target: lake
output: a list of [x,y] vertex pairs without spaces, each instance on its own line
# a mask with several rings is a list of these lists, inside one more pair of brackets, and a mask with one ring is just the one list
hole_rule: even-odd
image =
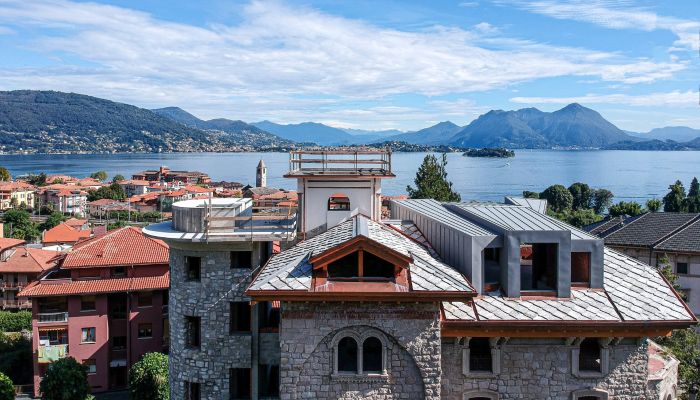
[[[559,183],[567,186],[576,181],[584,182],[596,188],[607,188],[615,194],[615,200],[643,200],[654,197],[661,198],[667,191],[668,186],[679,178],[687,188],[693,176],[700,176],[700,152],[606,151],[516,150],[516,157],[507,159],[467,158],[456,152],[448,155],[448,173],[454,187],[462,196],[463,200],[488,200],[501,201],[504,195],[520,195],[523,190],[540,191],[552,184]],[[134,172],[166,165],[172,169],[196,170],[208,173],[212,179],[254,183],[256,163],[263,158],[268,168],[268,186],[295,189],[295,182],[281,177],[288,169],[288,153],[184,153],[150,154],[74,155],[0,155],[0,165],[9,169],[13,175],[42,172],[83,177],[95,171],[104,170],[111,176],[118,173],[128,177]],[[392,166],[397,178],[384,180],[383,193],[392,195],[405,193],[406,186],[413,183],[416,171],[426,153],[393,153]]]

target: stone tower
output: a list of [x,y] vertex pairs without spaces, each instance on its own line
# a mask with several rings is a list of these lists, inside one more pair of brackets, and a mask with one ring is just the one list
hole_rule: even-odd
[[256,187],[266,187],[267,185],[267,169],[265,164],[263,160],[261,159],[256,169]]

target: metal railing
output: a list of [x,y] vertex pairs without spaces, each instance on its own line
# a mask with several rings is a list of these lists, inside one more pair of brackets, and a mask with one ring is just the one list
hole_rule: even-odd
[[261,200],[251,200],[251,205],[247,208],[242,209],[236,216],[217,216],[215,212],[228,207],[218,207],[211,202],[207,203],[207,210],[204,222],[204,229],[205,235],[248,234],[253,235],[257,233],[270,232],[277,234],[289,235],[295,233],[297,220],[297,206],[296,201],[289,199],[265,199]]
[[55,312],[51,313],[37,313],[37,323],[45,323],[68,322],[68,312]]
[[384,175],[391,174],[391,151],[388,149],[362,149],[352,148],[342,149],[330,150],[302,150],[290,152],[289,169],[291,174],[296,172],[307,173],[347,173]]
[[28,282],[8,282],[2,281],[4,282],[0,282],[0,288],[6,289],[10,288],[11,289],[19,288],[20,289],[28,285]]

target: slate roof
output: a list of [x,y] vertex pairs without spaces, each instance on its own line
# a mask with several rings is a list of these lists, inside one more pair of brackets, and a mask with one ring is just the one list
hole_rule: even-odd
[[486,221],[506,231],[570,231],[572,239],[585,239],[590,240],[598,238],[578,229],[546,215],[540,213],[529,207],[501,204],[456,203],[450,206],[458,208],[468,214],[468,218],[473,217]]
[[169,250],[167,245],[162,241],[144,236],[139,228],[131,227],[125,227],[108,232],[104,235],[91,238],[75,244],[71,252],[66,255],[61,267],[66,269],[99,267],[115,265],[119,266],[132,265],[169,264]]
[[301,242],[291,248],[272,257],[255,278],[247,290],[254,291],[308,291],[311,287],[312,267],[308,260],[315,254],[319,254],[360,235],[364,236],[397,252],[413,258],[413,262],[408,266],[413,291],[475,292],[465,277],[451,267],[431,255],[425,247],[396,230],[363,216],[359,215],[342,223],[315,237]]
[[692,213],[679,213],[654,212],[645,214],[605,237],[605,243],[608,245],[633,246],[640,247],[651,247],[692,221],[699,218],[700,214]]
[[554,321],[569,322],[592,321],[641,322],[660,321],[692,321],[693,317],[656,269],[625,255],[610,249],[605,249],[604,262],[604,291],[593,289],[572,289],[572,299],[516,299],[502,297],[500,292],[492,293],[474,299],[473,303],[442,302],[446,320],[475,321]]
[[469,236],[494,236],[497,234],[487,228],[472,221],[467,220],[444,207],[444,205],[437,201],[432,199],[410,199],[394,201],[394,203],[421,214],[423,216],[438,221]]
[[697,220],[679,231],[667,239],[658,244],[655,248],[657,250],[696,253],[700,253],[700,220]]
[[605,237],[638,217],[628,217],[618,216],[591,224],[583,227],[583,230],[597,236],[601,238],[605,238]]

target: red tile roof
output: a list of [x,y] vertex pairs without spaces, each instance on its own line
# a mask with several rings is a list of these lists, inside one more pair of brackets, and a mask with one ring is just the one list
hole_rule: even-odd
[[99,199],[88,203],[88,205],[95,206],[100,206],[113,204],[119,202],[118,200],[108,199]]
[[22,181],[0,181],[0,191],[7,191],[28,190],[32,190],[37,189],[32,185]]
[[87,220],[83,219],[82,219],[71,218],[65,221],[64,222],[64,223],[72,227],[81,227],[87,224]]
[[56,251],[52,251],[33,248],[17,248],[6,261],[0,261],[0,273],[40,273],[55,266],[59,256],[63,253]]
[[169,264],[169,248],[164,242],[144,236],[139,228],[133,227],[125,227],[108,232],[101,236],[97,236],[75,244],[72,251],[68,253],[62,265],[64,269],[83,268],[105,266],[128,265]]
[[44,244],[55,243],[75,243],[82,239],[90,237],[90,230],[79,230],[64,222],[48,230],[44,233],[43,242]]
[[163,289],[169,289],[169,272],[165,272],[163,275],[146,277],[119,278],[109,279],[82,280],[36,281],[29,285],[17,295],[20,297],[35,297],[54,296],[107,293],[145,291]]
[[26,241],[18,239],[10,238],[0,238],[0,252],[13,247],[24,244],[25,242]]

